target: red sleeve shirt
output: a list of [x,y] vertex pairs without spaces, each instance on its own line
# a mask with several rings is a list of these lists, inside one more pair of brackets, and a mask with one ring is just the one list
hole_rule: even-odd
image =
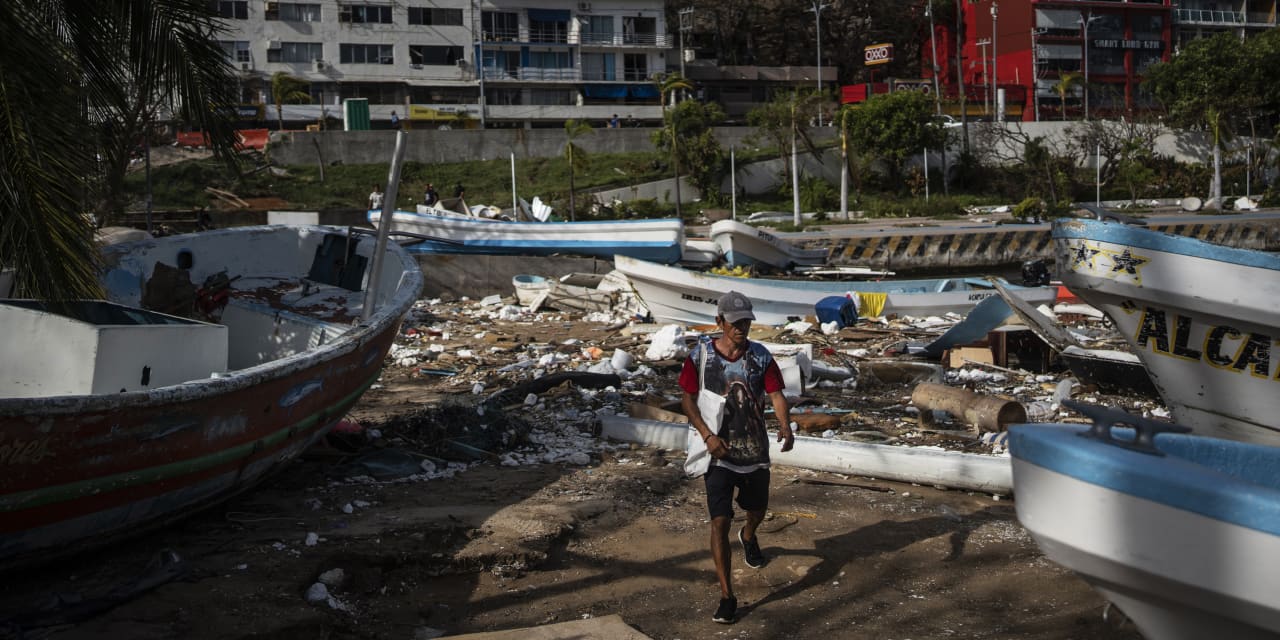
[[[693,362],[692,357],[687,357],[684,362],[678,379],[678,383],[682,390],[692,395],[699,394],[699,383],[697,365]],[[763,379],[764,389],[767,394],[782,390],[786,387],[780,370],[775,359],[770,361],[765,370]]]

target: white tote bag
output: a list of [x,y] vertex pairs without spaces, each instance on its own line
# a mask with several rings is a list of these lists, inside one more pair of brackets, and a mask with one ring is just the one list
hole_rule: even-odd
[[[712,348],[709,343],[704,343],[702,347],[699,370],[699,390],[697,405],[702,418],[712,434],[719,432],[724,411],[725,397],[705,389],[705,368],[708,349]],[[685,462],[685,471],[687,476],[694,478],[704,475],[708,470],[712,457],[707,449],[705,441],[691,424],[687,432],[687,458]]]

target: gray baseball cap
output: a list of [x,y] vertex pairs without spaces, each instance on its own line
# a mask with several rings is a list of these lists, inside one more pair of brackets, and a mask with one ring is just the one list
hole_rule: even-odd
[[754,320],[755,316],[752,309],[752,302],[744,295],[735,291],[730,291],[719,297],[717,313],[731,323],[746,319]]

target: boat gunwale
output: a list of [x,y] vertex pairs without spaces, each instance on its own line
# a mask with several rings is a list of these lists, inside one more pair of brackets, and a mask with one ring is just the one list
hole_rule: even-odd
[[[148,390],[131,391],[117,394],[86,394],[20,398],[0,398],[0,419],[35,419],[69,414],[109,412],[126,408],[139,409],[194,401],[243,390],[262,383],[287,377],[355,351],[394,327],[417,300],[425,278],[412,255],[397,243],[388,242],[384,249],[398,259],[405,268],[393,296],[369,317],[325,344],[288,356],[230,372],[223,376],[189,381]],[[251,233],[282,233],[288,230],[298,232],[346,233],[346,228],[315,225],[274,225],[268,226],[240,227],[158,238],[109,246],[103,253],[127,254],[141,245],[158,245],[194,235],[235,235]],[[376,249],[376,236],[364,236],[375,242],[371,255]]]

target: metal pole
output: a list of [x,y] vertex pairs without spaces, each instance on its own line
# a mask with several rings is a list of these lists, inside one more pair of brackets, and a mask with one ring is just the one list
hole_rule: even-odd
[[1101,166],[1100,143],[1096,145],[1095,160],[1095,183],[1096,187],[1095,200],[1095,205],[1100,206],[1100,180]]
[[685,33],[692,30],[692,18],[694,10],[691,6],[687,8],[680,9],[678,13],[679,19],[680,47],[680,74],[682,78],[688,78],[685,74]]
[[1251,199],[1250,196],[1251,187],[1250,183],[1251,165],[1251,149],[1247,147],[1246,152],[1246,199]]
[[1083,25],[1083,80],[1084,84],[1083,91],[1084,102],[1083,117],[1085,121],[1089,121],[1089,85],[1088,66],[1089,48],[1088,31],[1089,23],[1093,20],[1090,13],[1086,19],[1085,14],[1082,14],[1081,18]]
[[1036,37],[1039,33],[1034,26],[1031,30],[1032,79],[1032,95],[1033,101],[1034,121],[1040,122],[1040,114],[1038,98],[1038,80],[1039,76],[1038,69],[1037,46],[1038,48]]
[[937,60],[936,37],[936,33],[934,25],[933,15],[931,10],[932,0],[926,4],[925,11],[929,19],[931,52],[931,66],[933,78],[933,84],[935,99],[936,114],[941,116],[941,97],[939,83],[939,66]]
[[379,218],[377,241],[375,246],[372,265],[365,294],[361,316],[363,322],[368,322],[377,303],[378,289],[381,284],[381,275],[386,247],[396,208],[395,204],[398,193],[398,185],[407,144],[407,133],[402,129],[397,132],[394,152],[388,175],[385,196]]
[[151,165],[149,136],[150,130],[150,117],[144,120],[144,130],[143,132],[145,155],[146,207],[146,229],[149,234],[153,233],[153,196],[151,174]]
[[735,153],[736,147],[731,146],[731,219],[736,220],[737,189],[736,184],[736,162]]
[[998,24],[997,20],[998,4],[995,0],[993,0],[990,11],[992,19],[992,79],[991,77],[993,106],[994,113],[993,118],[994,121],[1002,121],[1003,119],[999,97],[998,72],[998,57],[997,53],[998,43]]
[[512,188],[513,216],[518,220],[520,216],[520,211],[518,203],[516,184],[516,173],[514,152],[511,152],[510,157],[511,180]]
[[923,151],[925,186],[926,203],[928,202],[930,197],[929,178],[928,151],[927,146]]
[[984,78],[985,82],[984,111],[990,114],[991,86],[990,77],[988,73],[988,59],[986,53],[986,48],[990,43],[989,39],[980,39],[975,43],[981,50],[981,58]]
[[478,30],[475,18],[475,3],[471,4],[473,34],[479,34],[475,41],[477,44],[477,53],[476,68],[479,79],[479,99],[478,103],[480,119],[480,129],[486,128],[486,107],[484,78],[485,74],[484,68],[483,29],[483,12],[481,12],[481,23]]
[[792,178],[793,194],[794,225],[798,230],[802,225],[802,219],[800,205],[798,157],[796,143],[796,135],[793,121],[793,128],[791,138]]
[[956,52],[956,63],[957,83],[960,103],[962,132],[962,153],[967,155],[970,149],[968,121],[967,116],[967,92],[964,82],[963,59],[963,3],[956,3],[956,36],[955,40]]

